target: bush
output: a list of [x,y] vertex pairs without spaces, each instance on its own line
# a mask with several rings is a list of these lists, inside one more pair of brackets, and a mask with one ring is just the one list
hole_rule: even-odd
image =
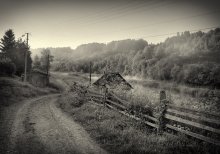
[[0,75],[4,75],[11,76],[15,74],[16,70],[16,66],[15,65],[11,60],[12,59],[6,58],[0,58],[0,68],[1,72],[0,70]]

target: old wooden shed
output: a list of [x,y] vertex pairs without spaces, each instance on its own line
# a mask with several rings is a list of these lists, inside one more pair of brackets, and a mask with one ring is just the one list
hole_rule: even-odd
[[121,73],[116,72],[114,73],[106,73],[102,76],[96,81],[93,84],[94,86],[102,88],[103,87],[107,87],[107,88],[112,90],[117,89],[125,90],[128,91],[134,88],[119,74]]

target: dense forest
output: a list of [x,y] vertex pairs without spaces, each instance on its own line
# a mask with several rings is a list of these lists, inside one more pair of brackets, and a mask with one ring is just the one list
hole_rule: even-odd
[[113,41],[107,44],[91,43],[78,46],[74,51],[69,48],[50,48],[51,51],[55,59],[53,65],[53,69],[57,71],[72,71],[88,73],[90,63],[91,61],[92,73],[115,72],[119,72],[124,75],[138,76],[144,78],[150,78],[158,80],[171,80],[180,83],[202,86],[206,86],[206,85],[218,88],[220,87],[220,28],[205,33],[200,31],[199,32],[191,33],[187,31],[182,33],[177,33],[177,35],[166,39],[163,43],[155,44],[148,44],[148,42],[142,39],[138,40],[132,40],[130,39],[117,41]]

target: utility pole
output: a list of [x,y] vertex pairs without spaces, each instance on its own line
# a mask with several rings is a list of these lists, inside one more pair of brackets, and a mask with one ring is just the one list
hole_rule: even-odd
[[50,63],[49,59],[50,61],[50,55],[48,53],[47,60],[47,74],[49,77],[49,71]]
[[90,86],[91,84],[91,61],[90,63]]
[[27,38],[26,39],[27,50],[25,50],[25,64],[24,77],[24,82],[28,81],[27,80],[27,57],[28,43],[29,37],[29,33],[25,33]]
[[49,75],[50,61],[50,56],[48,52],[47,63],[47,84],[49,84]]

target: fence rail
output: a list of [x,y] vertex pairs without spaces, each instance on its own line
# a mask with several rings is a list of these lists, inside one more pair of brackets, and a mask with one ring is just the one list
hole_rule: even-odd
[[147,114],[141,113],[135,114],[136,112],[132,114],[130,113],[128,108],[129,102],[123,100],[113,93],[109,92],[108,94],[102,94],[89,90],[87,95],[94,101],[105,104],[109,108],[113,109],[126,116],[135,120],[143,122],[147,125],[157,129],[158,133],[165,133],[165,129],[170,129],[184,134],[200,140],[220,146],[220,140],[215,138],[209,137],[203,134],[194,131],[190,129],[186,130],[177,126],[173,125],[173,122],[192,128],[195,128],[201,130],[207,131],[212,133],[220,137],[220,115],[210,113],[202,112],[190,109],[177,106],[171,104],[166,100],[166,96],[165,91],[162,91],[160,95],[160,103],[161,107],[159,112],[161,114],[157,117],[154,117]]
[[220,120],[213,119],[201,116],[200,116],[190,113],[180,111],[170,108],[168,108],[167,111],[168,112],[175,114],[176,114],[187,117],[197,120],[204,121],[205,122],[214,123],[220,125]]
[[201,116],[210,117],[220,120],[220,115],[219,114],[207,112],[194,110],[193,109],[185,108],[171,104],[167,104],[167,106],[173,109],[178,109],[176,110],[182,111],[189,112],[195,115],[195,114]]

